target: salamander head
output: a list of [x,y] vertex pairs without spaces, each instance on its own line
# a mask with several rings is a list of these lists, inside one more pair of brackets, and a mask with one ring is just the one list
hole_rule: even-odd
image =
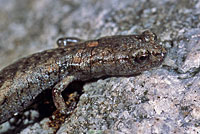
[[118,60],[120,60],[122,61],[117,69],[119,69],[119,74],[127,76],[127,75],[131,75],[138,74],[142,72],[150,69],[154,67],[158,66],[163,62],[165,57],[166,57],[167,51],[164,47],[158,44],[157,43],[157,38],[155,34],[149,31],[145,31],[140,35],[137,36],[133,36],[134,40],[134,42],[125,44],[127,48],[127,53],[121,54]]
[[98,40],[98,44],[96,46],[96,41],[91,44],[91,42],[89,43],[92,48],[90,60],[90,73],[91,77],[93,77],[97,78],[105,75],[110,76],[129,76],[138,74],[144,71],[160,65],[163,61],[165,57],[167,52],[165,48],[157,43],[155,34],[149,31],[146,31],[139,35],[123,35],[113,36],[101,38]]

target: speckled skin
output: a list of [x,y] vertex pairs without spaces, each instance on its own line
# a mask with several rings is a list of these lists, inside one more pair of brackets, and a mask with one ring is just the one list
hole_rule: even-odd
[[58,41],[58,48],[52,49],[37,53],[21,59],[10,65],[0,71],[0,124],[11,118],[15,113],[20,112],[27,108],[34,100],[38,94],[39,94],[44,90],[52,88],[53,97],[55,105],[60,111],[62,113],[66,113],[65,104],[63,99],[61,93],[68,85],[71,82],[75,80],[83,80],[81,81],[89,80],[93,78],[99,78],[103,76],[129,76],[141,73],[141,72],[152,68],[161,64],[166,54],[166,49],[156,43],[156,35],[149,31],[145,31],[140,35],[120,35],[101,38],[97,40],[83,41],[77,38],[63,38]]

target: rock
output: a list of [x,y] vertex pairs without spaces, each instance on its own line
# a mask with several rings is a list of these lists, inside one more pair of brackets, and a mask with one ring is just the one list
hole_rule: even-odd
[[[196,134],[200,132],[200,47],[200,1],[180,0],[174,1],[166,0],[162,1],[156,0],[152,1],[144,0],[140,1],[134,0],[106,0],[96,1],[92,0],[72,1],[35,0],[35,1],[18,0],[17,2],[13,0],[0,0],[0,69],[17,59],[36,52],[51,48],[56,47],[56,41],[59,37],[66,36],[73,36],[85,39],[94,39],[103,36],[121,34],[131,34],[140,33],[145,30],[149,29],[156,33],[161,41],[168,48],[168,54],[165,61],[162,66],[158,67],[134,77],[113,77],[86,84],[84,87],[84,92],[80,98],[77,107],[71,116],[67,118],[60,128],[57,132],[58,134],[69,133],[77,133],[98,134],[96,133],[115,134],[130,134],[139,133],[143,134],[156,133],[161,133],[165,134],[172,133],[192,133]],[[28,125],[21,133],[54,133],[46,124],[47,117],[40,122],[36,122],[32,125]],[[13,127],[5,123],[9,130],[16,132]],[[0,127],[0,133],[6,132],[5,127]]]

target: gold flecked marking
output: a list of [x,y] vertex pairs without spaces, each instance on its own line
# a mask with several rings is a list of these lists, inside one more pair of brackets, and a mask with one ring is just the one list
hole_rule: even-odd
[[80,57],[74,57],[73,62],[76,63],[80,63],[82,61]]
[[97,41],[94,41],[90,42],[86,45],[89,47],[94,47],[98,46],[98,42]]

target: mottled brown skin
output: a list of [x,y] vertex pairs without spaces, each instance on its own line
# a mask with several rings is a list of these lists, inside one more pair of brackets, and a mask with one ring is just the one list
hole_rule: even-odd
[[15,113],[20,112],[27,108],[42,91],[47,89],[52,88],[53,97],[55,105],[61,113],[67,113],[67,109],[65,109],[65,104],[63,99],[61,93],[68,85],[71,82],[75,80],[80,80],[84,81],[105,76],[129,76],[138,74],[153,67],[158,66],[162,63],[166,54],[166,49],[156,43],[156,35],[149,31],[145,31],[140,35],[120,35],[101,38],[97,40],[83,41],[77,38],[62,38],[57,42],[59,47],[58,48],[52,49],[37,53],[21,59],[10,65],[0,71],[0,124],[11,118]]

